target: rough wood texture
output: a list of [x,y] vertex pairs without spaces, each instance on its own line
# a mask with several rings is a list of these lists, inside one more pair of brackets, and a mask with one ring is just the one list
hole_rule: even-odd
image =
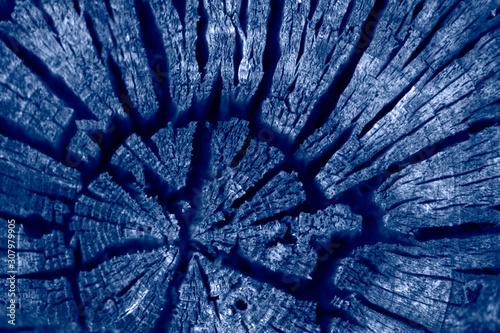
[[[131,331],[136,332],[500,332],[500,154],[500,2],[496,0],[189,0],[0,0],[0,279],[0,331],[67,332]],[[8,220],[15,219],[17,319],[15,328],[6,320],[9,287]]]
[[146,253],[141,253],[126,255],[111,259],[88,272],[84,271],[79,274],[78,281],[83,305],[82,309],[88,320],[88,328],[90,332],[100,332],[110,329],[132,331],[148,331],[152,329],[165,303],[165,289],[172,278],[173,270],[178,254],[177,250],[161,249]]
[[188,268],[184,283],[179,291],[179,298],[178,311],[175,315],[171,327],[166,331],[177,332],[188,332],[193,330],[203,332],[278,332],[282,331],[299,332],[319,332],[319,328],[314,324],[315,316],[313,302],[299,301],[282,291],[274,288],[266,283],[259,283],[237,272],[216,265],[205,259],[195,256]]
[[[479,296],[488,297],[480,293],[483,287],[494,292],[498,277],[491,276],[499,273],[495,267],[498,256],[500,235],[486,235],[463,239],[455,238],[428,241],[410,246],[379,244],[362,248],[354,251],[352,257],[343,259],[332,282],[340,290],[346,290],[368,307],[379,307],[387,311],[386,316],[395,315],[415,326],[420,325],[431,331],[453,331],[453,327],[457,329],[473,330],[471,324],[485,329],[489,327],[494,331],[500,327],[493,314],[491,318],[485,313],[485,318],[475,324],[465,321],[462,325],[456,321],[456,317],[465,315],[460,305],[477,302]],[[491,311],[498,308],[498,301],[491,300],[489,304]],[[349,305],[344,303],[334,304],[341,308],[345,307],[349,310]],[[369,327],[375,324],[370,322]]]

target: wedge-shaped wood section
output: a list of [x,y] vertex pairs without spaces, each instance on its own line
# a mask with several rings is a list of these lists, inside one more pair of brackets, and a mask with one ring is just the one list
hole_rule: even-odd
[[14,268],[10,269],[8,255],[2,256],[1,261],[3,266],[7,268],[5,271],[13,271],[16,275],[27,276],[40,276],[44,274],[48,277],[56,271],[67,270],[71,269],[74,265],[74,254],[71,248],[66,245],[64,234],[61,230],[51,230],[43,227],[39,221],[14,220],[16,225],[14,228],[14,243],[8,242],[9,232],[7,220],[0,219],[2,223],[0,227],[3,233],[1,238],[2,244],[1,249],[7,253],[9,243],[15,245],[11,250],[15,249],[13,253],[17,252],[16,259],[16,264],[11,262]]
[[78,280],[82,301],[82,308],[85,315],[89,320],[87,326],[88,330],[92,332],[99,332],[109,329],[133,331],[151,331],[157,319],[165,302],[165,291],[171,279],[178,255],[176,249],[163,248],[147,253],[139,253],[117,257],[103,263],[91,271],[84,271],[79,274]]
[[315,323],[314,304],[306,301],[299,301],[282,291],[278,290],[267,284],[262,284],[250,278],[216,265],[202,257],[195,257],[189,265],[184,283],[180,286],[178,307],[174,313],[174,317],[171,326],[167,328],[167,332],[188,332],[192,329],[203,332],[271,332],[275,331],[302,332],[320,332],[319,328]]
[[152,249],[160,247],[179,238],[177,222],[174,216],[165,212],[161,206],[152,198],[148,197],[136,187],[134,192],[129,193],[113,181],[108,174],[102,174],[97,180],[90,184],[87,195],[80,196],[75,204],[74,213],[69,226],[71,231],[75,231],[74,242],[78,243],[81,250],[81,257],[84,267],[92,266],[112,255],[127,253],[136,248],[145,248]]
[[171,123],[169,123],[167,128],[161,129],[151,137],[154,143],[154,147],[158,153],[161,160],[167,169],[168,176],[164,176],[169,185],[173,189],[178,190],[185,186],[186,186],[187,175],[191,168],[191,162],[193,146],[193,135],[195,131],[196,123],[192,121],[187,127],[174,130]]
[[[462,305],[476,302],[481,290],[476,290],[477,295],[473,295],[467,290],[475,285],[486,286],[497,283],[498,279],[491,280],[490,274],[498,275],[497,262],[500,236],[495,234],[465,238],[454,238],[434,240],[407,246],[380,244],[364,247],[354,251],[353,256],[343,260],[332,282],[332,287],[347,291],[362,304],[390,317],[398,319],[420,329],[450,332],[460,324],[453,319],[457,316],[463,316]],[[483,296],[483,302],[480,306],[498,308],[498,300]],[[365,317],[361,325],[373,330],[381,319],[374,318],[367,321]],[[349,300],[344,300],[335,305],[349,313],[355,310],[356,306],[352,309]],[[490,317],[477,326],[483,327],[498,327],[498,321]],[[468,323],[459,329],[466,329],[471,323],[464,319]],[[480,278],[477,273],[486,275]]]
[[0,57],[2,64],[8,69],[7,73],[0,76],[0,92],[2,128],[13,137],[19,137],[21,132],[31,144],[36,144],[53,153],[65,141],[66,137],[65,131],[70,132],[72,122],[74,118],[74,110],[65,106],[63,102],[52,94],[44,85],[42,81],[25,67],[21,66],[22,62],[5,44],[0,44]]
[[[248,122],[234,118],[227,122],[219,122],[216,128],[210,128],[212,132],[209,143],[210,151],[208,168],[198,199],[203,220],[198,223],[196,234],[202,233],[218,224],[226,224],[241,209],[237,209],[233,206],[239,206],[242,199],[249,193],[253,193],[263,186],[268,182],[267,177],[275,172],[277,167],[282,163],[284,156],[278,149],[271,147],[248,136]],[[260,213],[269,216],[274,212],[270,210],[266,213]],[[285,179],[288,177],[280,174],[279,179]],[[272,186],[268,185],[267,189],[272,190]],[[296,204],[296,202],[288,206],[288,208]]]
[[123,105],[123,111],[133,116],[139,115],[133,120],[137,122],[150,120],[153,115],[158,111],[158,103],[153,88],[153,78],[149,69],[146,53],[141,40],[141,34],[137,15],[133,0],[121,1],[116,0],[106,1],[90,1],[80,1],[90,30],[94,32],[93,43],[97,45],[102,61],[109,68],[110,74],[120,101]]
[[467,135],[468,139],[434,155],[423,162],[411,165],[399,173],[390,176],[375,194],[375,199],[387,212],[383,219],[385,224],[388,228],[406,233],[423,228],[458,226],[471,223],[482,224],[497,224],[500,220],[500,213],[498,208],[500,201],[498,194],[500,187],[500,155],[498,149],[500,145],[500,128],[496,126],[484,130],[476,134]]
[[114,93],[110,82],[107,78],[106,68],[100,60],[94,49],[92,37],[87,29],[84,16],[79,14],[75,11],[71,2],[65,1],[18,1],[10,22],[1,22],[0,27],[2,39],[24,62],[26,66],[47,82],[48,86],[55,95],[61,98],[70,106],[74,108],[79,118],[88,119],[106,119],[115,114],[124,114]]

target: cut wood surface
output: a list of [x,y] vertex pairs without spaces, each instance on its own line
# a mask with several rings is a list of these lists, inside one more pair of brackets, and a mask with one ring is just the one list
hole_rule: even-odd
[[[500,2],[496,0],[77,0],[0,0],[0,232],[0,331],[49,332],[403,332],[500,332]],[[11,272],[16,274],[16,325],[9,324],[7,315]],[[10,261],[9,233],[15,235],[15,266],[9,269]]]

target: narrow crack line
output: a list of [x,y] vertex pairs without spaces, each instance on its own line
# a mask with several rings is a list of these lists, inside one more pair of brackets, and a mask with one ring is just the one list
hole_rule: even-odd
[[[398,162],[394,162],[387,168],[385,172],[372,177],[368,182],[375,182],[381,186],[384,181],[388,179],[393,175],[398,173],[410,165],[424,161],[441,152],[460,143],[467,141],[471,135],[474,135],[489,127],[498,126],[500,123],[500,118],[491,118],[487,119],[483,119],[469,124],[467,129],[464,130],[444,138],[432,144],[421,149],[415,153],[410,155],[406,158]],[[338,185],[343,182],[349,176],[371,165],[373,161],[369,159],[368,161],[354,168],[353,171],[347,173],[343,179],[337,182]],[[378,158],[380,154],[376,153],[373,157]],[[340,197],[343,192],[335,196],[336,197]],[[386,190],[391,186],[389,185],[385,190]]]
[[494,223],[481,223],[469,222],[458,225],[451,226],[429,227],[419,228],[412,231],[416,240],[420,242],[424,242],[432,240],[447,239],[453,238],[460,239],[465,239],[474,236],[493,234],[500,234],[500,226]]
[[81,13],[81,10],[80,5],[78,0],[73,0],[73,6],[78,15],[82,14]]
[[395,108],[395,107],[401,100],[413,87],[423,76],[427,72],[424,70],[406,85],[407,86],[388,103],[381,108],[376,114],[362,129],[358,136],[358,140],[362,139],[373,127],[376,123],[384,117],[391,111]]
[[176,10],[180,20],[182,27],[183,33],[183,37],[184,35],[185,30],[186,22],[185,24],[186,14],[186,9],[187,1],[185,0],[173,0],[172,3]]
[[204,180],[208,178],[208,169],[211,157],[211,132],[203,122],[199,122],[198,121],[193,140],[193,147],[191,164],[192,168],[187,174],[186,191],[191,193],[191,199],[196,202],[191,202],[192,207],[201,208],[199,202],[194,198],[196,195],[201,193],[201,189],[203,185]]
[[345,174],[345,177],[348,177],[354,173],[362,170],[370,166],[374,162],[378,160],[382,155],[388,151],[398,143],[410,136],[422,128],[430,122],[434,120],[437,116],[432,116],[415,127],[409,132],[401,135],[395,140],[385,146],[374,154],[373,154],[371,158],[360,164],[354,168],[349,172]]
[[304,173],[310,178],[314,178],[319,172],[327,163],[334,153],[338,151],[341,147],[345,145],[351,136],[355,128],[355,124],[353,124],[345,129],[332,144],[328,145],[318,158],[311,161],[301,160],[294,156],[292,164],[298,171]]
[[106,67],[108,72],[108,76],[114,91],[115,95],[120,102],[125,113],[129,116],[131,128],[134,132],[138,132],[140,133],[143,128],[144,122],[142,118],[132,100],[125,81],[123,75],[122,71],[119,65],[116,61],[111,54],[107,54],[106,63]]
[[252,225],[264,225],[270,222],[275,221],[279,221],[287,217],[295,218],[299,216],[300,214],[305,213],[314,213],[315,211],[306,209],[308,208],[304,202],[299,204],[298,205],[288,209],[277,213],[268,217],[255,221]]
[[352,0],[350,1],[346,11],[343,16],[339,29],[338,36],[342,36],[343,33],[347,27],[347,23],[349,18],[350,17],[356,1]]
[[420,329],[425,332],[432,332],[429,330],[425,326],[411,320],[402,316],[385,309],[371,302],[364,296],[360,294],[356,294],[356,298],[365,306],[379,313],[404,323],[414,328]]
[[103,45],[99,38],[98,34],[94,26],[94,24],[90,15],[87,11],[84,11],[84,14],[83,14],[87,29],[91,38],[92,42],[92,43],[103,66],[105,65],[103,60],[102,53]]
[[387,179],[391,174],[399,172],[408,166],[414,164],[427,160],[438,153],[446,150],[451,147],[456,145],[469,139],[471,135],[474,135],[489,127],[498,126],[500,123],[500,118],[492,118],[488,119],[483,119],[469,124],[467,129],[447,137],[431,145],[425,147],[401,161],[393,164],[387,169],[384,175]]
[[420,43],[417,47],[412,53],[411,55],[403,66],[403,69],[407,67],[423,50],[425,50],[438,30],[443,26],[443,24],[449,16],[457,7],[461,1],[454,1],[450,7],[441,17],[429,33]]
[[110,0],[104,0],[106,8],[107,11],[112,21],[113,19],[114,21],[114,15],[112,10],[112,6],[111,5]]
[[250,200],[266,185],[276,176],[283,170],[283,163],[280,163],[265,173],[254,185],[247,189],[243,195],[237,199],[232,203],[231,208],[237,209],[243,204],[248,201],[252,201]]
[[159,128],[165,127],[168,122],[177,119],[177,112],[171,97],[170,90],[167,55],[163,41],[162,34],[158,26],[150,4],[142,0],[135,0],[135,7],[144,48],[145,48],[150,71],[151,72],[153,89],[159,104],[159,110],[145,125],[145,132],[152,136]]
[[101,264],[113,258],[135,253],[147,251],[152,251],[166,246],[165,240],[161,240],[151,236],[147,236],[138,238],[130,239],[114,243],[96,254],[94,257],[89,260],[82,262],[80,266],[80,271],[91,271]]
[[64,216],[63,230],[64,242],[69,249],[71,249],[73,256],[73,264],[67,278],[70,284],[72,293],[78,310],[78,323],[82,330],[86,330],[87,326],[87,320],[84,308],[84,303],[82,299],[78,282],[78,276],[82,270],[82,256],[80,240],[78,238],[74,238],[76,231],[72,231],[69,226],[71,222],[71,218],[75,215],[75,207],[78,197],[72,203],[69,208],[70,212]]
[[[298,65],[300,60],[301,60],[302,56],[304,53],[305,45],[307,34],[308,27],[309,23],[308,21],[305,21],[301,36],[298,53],[297,56],[296,65]],[[296,77],[293,84],[293,87],[295,86]],[[289,98],[285,98],[286,101]],[[289,91],[293,91],[293,88],[292,89]]]
[[500,274],[500,267],[482,267],[484,268],[468,269],[454,269],[455,272],[458,272],[463,274],[476,275],[482,276],[485,275],[499,276]]
[[253,138],[253,136],[249,134],[244,141],[244,142],[241,148],[234,157],[230,165],[231,168],[237,168],[242,159],[246,156],[247,150],[251,143]]
[[146,271],[143,272],[132,280],[131,280],[129,284],[125,286],[122,290],[115,294],[116,296],[120,297],[122,296],[130,290],[146,273]]
[[426,0],[421,0],[420,2],[415,5],[417,6],[415,6],[411,16],[411,21],[409,22],[413,22],[417,16],[421,11],[423,8],[425,1]]
[[15,219],[17,224],[22,225],[27,236],[37,238],[41,237],[54,231],[64,231],[65,226],[55,223],[57,222],[48,221],[44,220],[41,215],[37,214],[33,214],[26,217],[20,216],[14,216],[11,214],[7,214],[3,212],[0,212],[0,217],[6,220]]
[[248,31],[247,24],[248,20],[249,0],[241,0],[238,16],[241,28],[244,32],[247,32]]
[[269,326],[275,331],[279,333],[286,333],[280,329],[279,329],[272,324],[273,323],[268,323]]
[[217,297],[213,297],[211,291],[209,279],[199,260],[198,256],[195,256],[194,258],[197,264],[197,267],[200,273],[204,287],[205,287],[207,294],[208,300],[212,302],[214,307],[215,312],[220,323],[220,316],[217,304],[218,295]]
[[158,333],[167,331],[171,321],[174,319],[175,310],[180,301],[180,292],[179,290],[186,276],[188,268],[192,258],[193,253],[188,246],[190,236],[189,227],[189,223],[184,212],[179,207],[175,209],[174,213],[179,223],[180,229],[179,238],[179,257],[176,266],[173,271],[172,279],[167,287],[166,294],[166,301],[160,314],[154,325],[152,332],[158,332]]
[[63,45],[61,41],[59,32],[58,31],[55,26],[53,19],[47,12],[43,7],[41,0],[33,0],[35,7],[39,10],[42,15],[43,19],[49,27],[53,34],[53,36],[61,47],[63,47]]

